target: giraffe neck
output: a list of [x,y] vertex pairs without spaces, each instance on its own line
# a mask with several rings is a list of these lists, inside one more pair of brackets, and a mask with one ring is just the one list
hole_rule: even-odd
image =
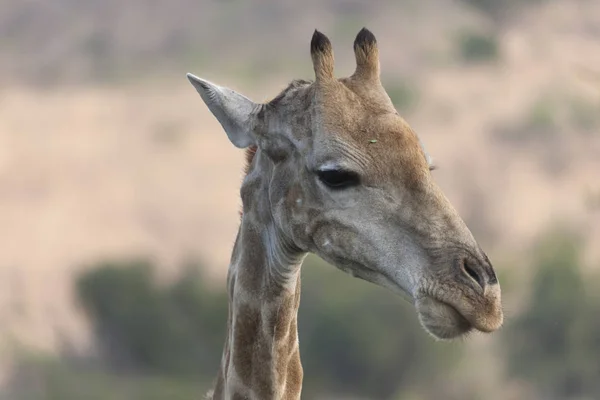
[[297,315],[300,299],[300,266],[304,255],[283,244],[272,222],[258,224],[252,216],[244,213],[236,242],[228,275],[229,312],[226,339],[222,360],[213,395],[213,400],[228,399],[300,399],[303,372],[300,359],[297,330]]

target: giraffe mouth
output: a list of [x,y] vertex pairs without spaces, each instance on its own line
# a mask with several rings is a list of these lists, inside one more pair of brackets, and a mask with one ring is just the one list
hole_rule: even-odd
[[425,330],[437,339],[444,340],[453,339],[464,335],[476,328],[456,307],[445,301],[440,300],[433,297],[426,296],[416,299],[415,305],[419,318],[421,324]]
[[464,336],[474,331],[489,333],[499,329],[503,321],[503,315],[500,300],[500,290],[498,285],[488,287],[482,294],[472,293],[467,294],[446,284],[436,285],[435,289],[424,290],[424,288],[413,291],[398,283],[399,279],[393,279],[387,275],[373,268],[369,268],[362,264],[344,258],[339,260],[338,267],[353,276],[389,289],[414,306],[417,312],[422,327],[437,340],[449,340]]
[[485,333],[490,333],[500,328],[503,323],[503,313],[500,301],[499,287],[490,288],[488,292],[479,298],[466,298],[466,297],[443,299],[438,296],[424,295],[416,298],[415,305],[421,324],[425,330],[438,339],[451,339],[463,336],[474,330]]

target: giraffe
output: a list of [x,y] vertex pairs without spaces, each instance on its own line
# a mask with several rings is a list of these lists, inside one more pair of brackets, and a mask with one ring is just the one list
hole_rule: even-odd
[[303,371],[300,358],[297,328],[297,314],[300,301],[300,268],[305,255],[313,253],[345,272],[400,294],[413,304],[425,331],[440,340],[456,338],[474,330],[489,333],[499,328],[503,321],[500,287],[491,263],[459,215],[433,180],[430,159],[417,135],[397,112],[380,81],[379,51],[375,36],[364,27],[353,42],[357,68],[351,77],[337,79],[334,75],[334,60],[331,41],[315,29],[310,46],[315,81],[296,80],[269,102],[258,104],[235,91],[189,74],[188,78],[221,125],[234,146],[247,149],[246,173],[241,186],[242,216],[231,258],[227,279],[229,302],[227,329],[222,359],[213,390],[208,396],[212,399],[300,399]]

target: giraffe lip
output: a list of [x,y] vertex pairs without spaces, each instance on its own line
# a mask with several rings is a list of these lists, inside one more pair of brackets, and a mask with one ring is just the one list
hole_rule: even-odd
[[459,337],[477,328],[460,310],[449,302],[433,296],[423,296],[416,299],[415,305],[422,327],[437,339],[446,340]]

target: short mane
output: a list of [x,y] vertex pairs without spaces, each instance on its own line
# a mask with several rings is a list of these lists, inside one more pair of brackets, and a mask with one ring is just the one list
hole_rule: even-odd
[[245,177],[248,173],[252,164],[255,155],[257,150],[257,146],[251,146],[246,149],[245,154],[245,158],[244,175]]

